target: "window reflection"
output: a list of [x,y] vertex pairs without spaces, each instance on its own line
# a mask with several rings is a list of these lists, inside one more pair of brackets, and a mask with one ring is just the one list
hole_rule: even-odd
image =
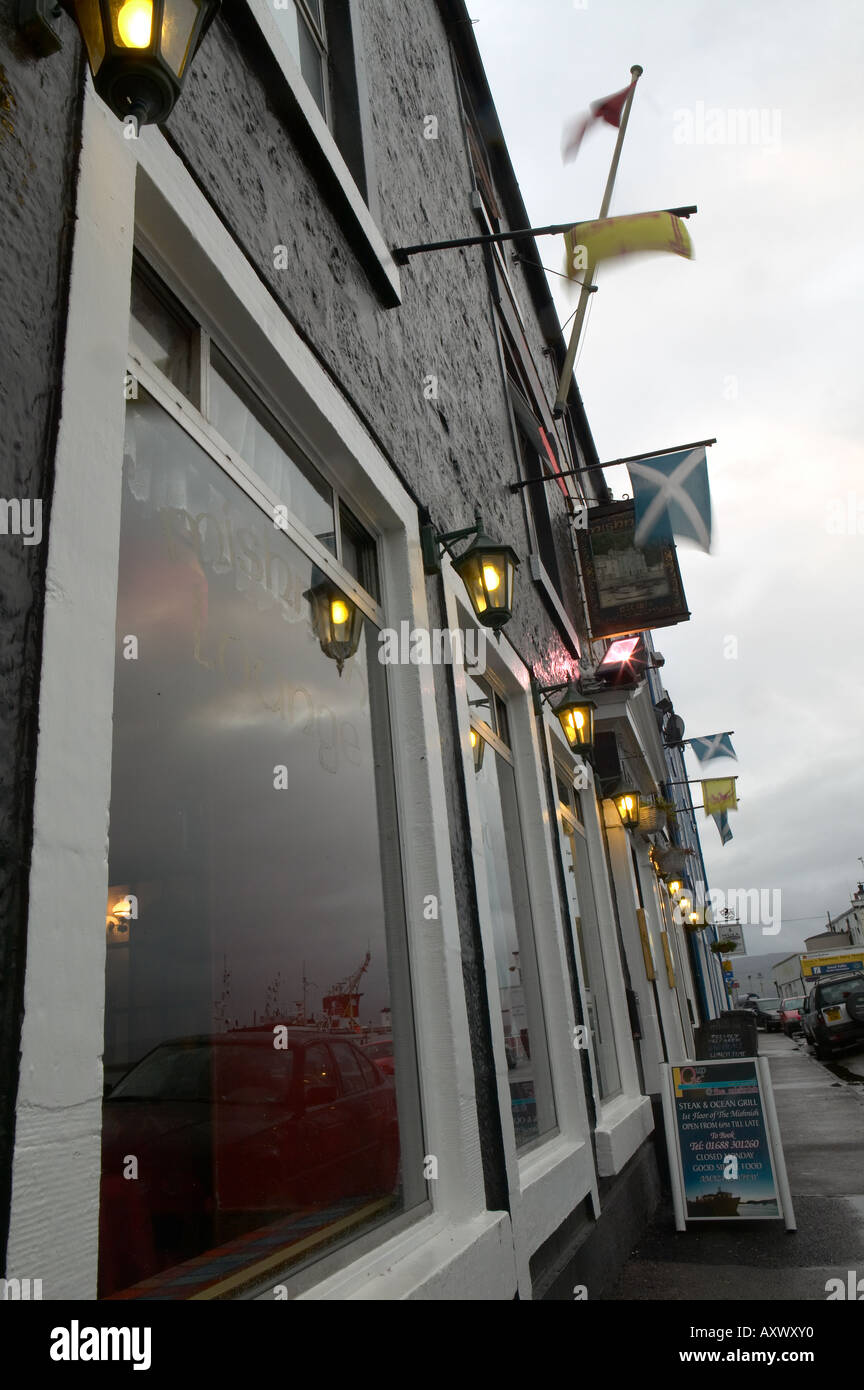
[[[377,632],[372,623],[342,674],[319,650],[304,599],[313,565],[144,392],[128,406],[121,534],[110,827],[100,1294],[184,1299],[202,1288],[233,1291],[275,1252],[304,1259],[426,1198],[384,670],[376,658]],[[389,1070],[373,1049],[389,1045]],[[136,637],[137,659],[127,659],[130,635]]]
[[556,771],[564,859],[573,926],[581,967],[584,999],[597,1067],[600,1097],[605,1100],[620,1091],[621,1085],[596,904],[586,841],[579,825],[581,814],[578,796],[565,776]]
[[214,345],[211,349],[210,393],[210,420],[227,443],[275,494],[332,553],[336,553],[335,525],[332,489],[293,445],[276,421],[255,398],[247,385],[223,355]]
[[[524,1147],[554,1128],[556,1122],[534,938],[513,768],[504,756],[489,745],[475,778],[480,811],[483,845],[507,1064],[512,1116],[517,1147]],[[477,704],[476,711],[481,719],[490,714],[501,727],[504,704],[496,694],[490,707]],[[483,698],[481,683],[471,680],[471,700]]]

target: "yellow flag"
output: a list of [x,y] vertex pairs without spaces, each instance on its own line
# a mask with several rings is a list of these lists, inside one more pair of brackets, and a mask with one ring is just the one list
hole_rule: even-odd
[[684,220],[668,212],[651,212],[644,214],[630,215],[577,224],[565,234],[566,258],[566,272],[570,279],[580,279],[583,272],[600,261],[614,257],[647,252],[669,252],[693,259],[693,248]]
[[724,812],[737,809],[737,794],[736,785],[737,777],[703,780],[701,784],[706,816],[714,815]]

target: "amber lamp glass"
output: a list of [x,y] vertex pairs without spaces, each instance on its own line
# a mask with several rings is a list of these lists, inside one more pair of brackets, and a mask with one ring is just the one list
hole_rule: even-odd
[[638,825],[640,806],[640,795],[637,791],[630,789],[616,796],[615,803],[620,817],[625,827],[634,828]]
[[482,766],[485,752],[485,741],[482,737],[473,727],[470,732],[470,740],[474,762],[475,772],[479,772]]

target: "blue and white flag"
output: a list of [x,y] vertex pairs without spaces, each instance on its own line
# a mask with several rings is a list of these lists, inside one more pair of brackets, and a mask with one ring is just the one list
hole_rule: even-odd
[[728,757],[738,760],[731,742],[730,734],[724,733],[687,740],[699,761],[705,763],[715,758]]
[[729,826],[728,813],[723,811],[712,815],[720,835],[722,845],[724,846],[733,838],[733,834]]
[[671,540],[673,536],[693,540],[703,551],[710,552],[711,532],[711,504],[706,451],[705,445],[693,449],[675,452],[627,464],[635,505],[635,546],[640,548],[662,539]]

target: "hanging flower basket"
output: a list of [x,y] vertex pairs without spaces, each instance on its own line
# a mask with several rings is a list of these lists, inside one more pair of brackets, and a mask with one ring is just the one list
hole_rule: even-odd
[[660,870],[664,877],[675,876],[679,877],[684,873],[687,859],[695,854],[692,849],[677,846],[673,846],[666,850],[658,851],[656,858],[660,866]]

